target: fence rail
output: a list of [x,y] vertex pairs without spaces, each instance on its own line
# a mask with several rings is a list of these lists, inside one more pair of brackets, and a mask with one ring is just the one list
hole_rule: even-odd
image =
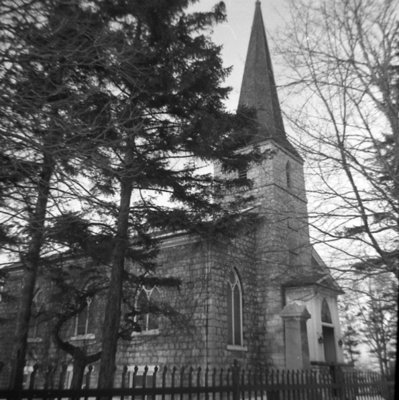
[[231,368],[218,370],[209,368],[153,368],[151,372],[148,367],[142,369],[125,367],[120,374],[120,388],[104,389],[91,388],[90,383],[94,381],[93,368],[87,368],[83,389],[65,389],[66,369],[61,370],[57,382],[55,371],[42,371],[43,380],[39,386],[38,368],[34,369],[30,377],[29,388],[18,392],[0,389],[0,399],[93,399],[106,398],[119,400],[389,400],[393,399],[392,387],[379,374],[368,372],[343,372],[339,369],[331,370],[299,370],[295,371],[281,370],[245,370],[236,364]]

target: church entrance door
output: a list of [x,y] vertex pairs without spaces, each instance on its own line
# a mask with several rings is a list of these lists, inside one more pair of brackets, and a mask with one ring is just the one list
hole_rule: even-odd
[[324,326],[322,327],[323,333],[323,339],[324,349],[325,361],[328,363],[336,363],[337,360],[336,355],[335,338],[334,331],[334,327]]

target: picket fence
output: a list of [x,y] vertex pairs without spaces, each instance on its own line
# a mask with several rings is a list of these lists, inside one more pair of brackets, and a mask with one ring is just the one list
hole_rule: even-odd
[[89,399],[146,400],[394,400],[393,387],[378,374],[371,372],[343,372],[338,368],[315,370],[250,370],[242,368],[236,363],[230,368],[225,369],[207,368],[172,368],[164,367],[160,369],[156,367],[151,370],[147,367],[141,370],[137,367],[132,369],[125,367],[121,373],[119,387],[107,389],[98,389],[90,386],[95,377],[91,366],[87,369],[82,389],[76,390],[65,388],[66,368],[58,372],[49,370],[42,372],[41,386],[38,377],[39,368],[35,367],[30,377],[29,388],[20,391],[0,390],[0,399]]

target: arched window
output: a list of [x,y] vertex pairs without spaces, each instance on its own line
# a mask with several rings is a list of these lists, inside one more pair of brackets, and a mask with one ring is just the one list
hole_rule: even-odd
[[32,300],[31,311],[31,318],[29,324],[28,336],[28,340],[33,339],[37,339],[41,336],[43,329],[43,318],[42,318],[45,308],[45,301],[44,290],[40,289],[36,291]]
[[235,269],[231,269],[228,277],[227,284],[227,304],[228,326],[228,344],[233,345],[242,346],[243,344],[242,312],[242,288],[240,280],[238,275]]
[[142,332],[157,330],[159,329],[158,318],[158,314],[159,314],[157,305],[160,299],[160,294],[159,290],[156,286],[148,287],[143,286],[140,290],[138,294],[135,307],[137,314],[135,318],[135,321],[139,326]]
[[336,341],[335,336],[335,332],[332,320],[330,309],[326,299],[325,298],[322,300],[321,311],[322,333],[323,339],[322,344],[323,342],[325,362],[330,363],[336,363],[337,361]]
[[89,334],[89,324],[90,310],[92,299],[88,298],[85,300],[87,304],[76,316],[75,321],[75,330],[74,335],[77,336],[84,336]]
[[286,174],[286,184],[288,188],[290,188],[292,183],[291,180],[291,165],[289,161],[287,161],[285,170]]
[[324,298],[322,302],[321,313],[321,319],[322,323],[325,323],[332,324],[332,321],[330,309],[327,302],[325,298]]

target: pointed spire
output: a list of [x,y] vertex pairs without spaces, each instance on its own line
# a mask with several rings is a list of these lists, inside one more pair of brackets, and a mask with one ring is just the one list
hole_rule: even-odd
[[257,119],[260,126],[253,142],[259,142],[267,139],[272,138],[289,150],[297,155],[296,151],[288,141],[285,132],[274,77],[270,55],[261,10],[260,1],[257,0],[252,28],[246,60],[239,101],[239,106],[246,106],[255,108],[257,112]]

